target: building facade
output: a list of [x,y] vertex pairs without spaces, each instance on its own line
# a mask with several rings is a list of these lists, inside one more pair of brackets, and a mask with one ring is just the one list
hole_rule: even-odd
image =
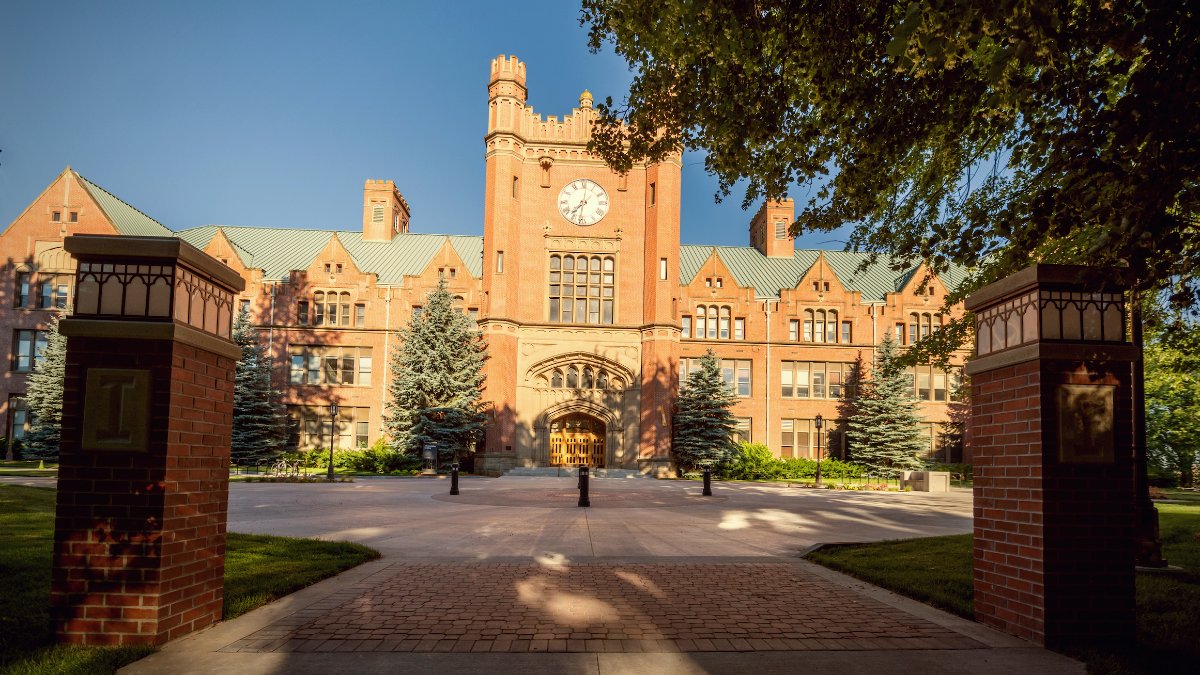
[[[476,453],[476,471],[495,474],[516,466],[579,464],[657,472],[670,465],[671,407],[680,381],[709,348],[716,353],[735,394],[740,437],[767,445],[780,457],[813,457],[820,443],[830,455],[840,454],[838,398],[851,365],[860,355],[867,364],[886,330],[908,345],[962,311],[941,312],[943,297],[957,279],[937,278],[920,267],[896,273],[882,262],[860,270],[865,256],[838,251],[796,250],[788,232],[795,209],[791,201],[767,202],[749,222],[748,247],[680,246],[681,163],[677,157],[617,174],[585,150],[595,114],[588,91],[565,117],[541,116],[527,105],[526,65],[504,55],[491,62],[485,141],[483,237],[410,233],[411,209],[392,181],[368,180],[364,186],[361,229],[335,231],[205,226],[175,233],[68,168],[0,236],[0,285],[13,295],[0,314],[0,329],[13,335],[3,401],[9,441],[20,438],[29,421],[20,398],[49,313],[71,306],[74,263],[61,249],[66,234],[177,235],[237,270],[248,283],[238,302],[248,308],[276,364],[275,383],[284,392],[293,426],[292,443],[302,449],[329,447],[328,402],[338,402],[341,412],[332,433],[337,447],[363,447],[381,438],[389,359],[398,334],[442,278],[463,310],[476,318],[488,344],[487,381],[489,428]],[[944,419],[958,373],[926,367],[912,369],[912,385],[936,452],[936,424]],[[818,414],[831,421],[832,434],[819,441],[813,422]]]

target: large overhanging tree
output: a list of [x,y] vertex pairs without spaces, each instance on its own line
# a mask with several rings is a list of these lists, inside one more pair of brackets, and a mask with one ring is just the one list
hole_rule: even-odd
[[[1035,261],[1131,266],[1141,288],[1164,292],[1178,305],[1195,307],[1200,289],[1200,189],[1200,4],[1181,1],[1000,0],[816,2],[809,0],[584,0],[582,14],[594,51],[611,42],[636,73],[626,102],[602,104],[591,148],[620,171],[637,161],[662,159],[682,148],[704,150],[707,169],[718,177],[723,196],[745,178],[744,203],[782,195],[793,185],[810,185],[813,196],[796,219],[795,230],[829,231],[853,223],[850,247],[891,256],[897,268],[927,262],[936,273],[955,263],[977,271],[947,302]],[[962,338],[959,332],[940,332],[947,347]]]

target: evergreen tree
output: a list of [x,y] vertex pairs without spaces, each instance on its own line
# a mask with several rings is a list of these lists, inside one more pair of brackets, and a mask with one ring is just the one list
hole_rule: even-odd
[[731,410],[735,400],[731,386],[723,380],[719,364],[711,348],[699,361],[699,369],[691,373],[681,387],[676,402],[673,423],[672,452],[679,470],[686,471],[697,468],[704,461],[723,462],[731,456],[736,446],[733,438],[736,422]]
[[920,419],[902,368],[897,362],[896,344],[889,331],[878,348],[871,371],[870,380],[864,384],[857,400],[856,411],[849,424],[849,437],[854,449],[855,461],[867,467],[870,472],[887,477],[896,477],[903,470],[920,470],[925,465],[917,456],[927,449],[920,432]]
[[25,438],[23,456],[28,459],[54,460],[58,458],[61,433],[61,425],[67,339],[60,334],[58,327],[60,317],[52,314],[45,332],[46,344],[39,352],[39,358],[28,378],[25,398],[28,411],[32,419],[30,431]]
[[393,449],[410,454],[419,454],[426,445],[436,446],[440,462],[455,460],[461,451],[471,451],[486,425],[481,401],[484,379],[483,368],[487,355],[482,335],[471,319],[453,306],[453,300],[443,279],[429,295],[422,311],[414,314],[409,324],[398,336],[399,344],[392,354],[389,365],[390,374],[389,395],[384,422]]
[[[952,463],[961,463],[963,459],[963,453],[967,426],[970,414],[970,387],[969,382],[965,377],[951,391],[950,402],[947,407],[947,413],[948,419],[940,424],[940,446],[939,451],[940,459]],[[950,456],[944,455],[947,450]]]
[[285,409],[281,402],[281,392],[273,389],[271,381],[271,363],[264,347],[259,343],[258,332],[251,324],[247,310],[243,308],[236,317],[232,335],[233,341],[240,346],[242,354],[236,366],[232,427],[231,458],[240,463],[257,463],[269,461],[284,449],[287,437],[287,426]]
[[[847,460],[853,457],[854,448],[849,439],[849,426],[858,409],[857,403],[862,392],[866,377],[866,368],[860,351],[844,379],[841,394],[838,399],[838,419],[836,423],[836,428],[831,430],[829,443],[829,447],[844,447],[844,454],[839,459]],[[845,440],[844,445],[840,444],[844,436]]]

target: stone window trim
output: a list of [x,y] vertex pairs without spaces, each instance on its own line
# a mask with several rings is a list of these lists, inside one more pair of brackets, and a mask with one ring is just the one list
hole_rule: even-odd
[[[718,359],[723,379],[737,398],[749,398],[752,394],[752,381],[753,361],[749,359],[729,359],[721,358]],[[699,369],[700,357],[686,357],[680,359],[679,381],[681,386],[685,383],[691,372]]]
[[903,344],[911,345],[916,343],[919,339],[923,339],[927,337],[935,330],[940,329],[943,321],[943,316],[941,313],[921,312],[910,312],[908,316],[908,325],[907,338]]
[[34,329],[14,329],[13,334],[13,346],[10,367],[13,372],[27,373],[32,371],[35,366],[41,359],[41,353],[47,344],[46,331]]
[[[287,410],[289,430],[288,447],[292,449],[316,451],[328,451],[330,438],[330,419],[327,405],[306,406],[302,405],[288,405]],[[362,406],[341,406],[334,429],[335,445],[339,450],[353,449],[364,449],[369,446],[369,423],[372,409]]]
[[[840,336],[839,310],[827,308],[812,308],[803,310],[801,322],[802,332],[797,336],[802,342],[835,344],[839,343]],[[793,333],[791,324],[789,324],[789,339]]]
[[840,398],[843,392],[843,388],[853,368],[853,362],[797,361],[785,360],[780,363],[779,395],[784,399],[824,399],[835,400]]
[[353,346],[288,344],[289,385],[324,385],[368,387],[372,385],[373,375],[372,348]]
[[557,356],[535,364],[527,371],[526,379],[539,388],[610,391],[623,391],[636,381],[634,374],[628,369],[615,362],[582,352],[577,352]]
[[[693,337],[697,339],[720,340],[745,340],[745,317],[732,317],[732,307],[728,305],[713,305],[703,304],[697,305],[693,315],[683,317],[682,323],[688,328],[682,337]],[[694,333],[689,329],[694,326]]]
[[338,289],[322,289],[313,291],[311,298],[297,301],[297,323],[302,326],[311,326],[315,327],[326,326],[349,327],[355,319],[352,315],[353,296],[349,291]]

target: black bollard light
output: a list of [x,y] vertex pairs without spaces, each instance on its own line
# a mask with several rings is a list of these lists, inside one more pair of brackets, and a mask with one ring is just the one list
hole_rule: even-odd
[[703,489],[702,496],[712,496],[711,482],[712,474],[712,470],[710,466],[704,466],[703,471]]
[[579,492],[580,492],[578,504],[579,507],[590,507],[589,488],[589,469],[587,465],[581,465],[579,468]]
[[449,495],[459,495],[459,464],[456,462],[451,464],[451,485]]

